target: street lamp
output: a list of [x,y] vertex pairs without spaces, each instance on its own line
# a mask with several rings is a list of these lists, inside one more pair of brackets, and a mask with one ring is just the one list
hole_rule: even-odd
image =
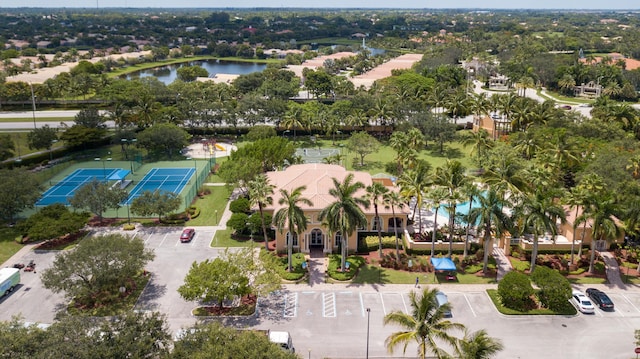
[[366,308],[367,316],[367,330],[366,349],[366,359],[370,358],[369,357],[369,342],[370,316],[370,312],[371,312],[370,308]]
[[36,123],[36,118],[35,114],[36,110],[35,97],[33,87],[31,82],[29,82],[30,90],[31,90],[32,104],[32,109],[33,117],[34,129],[36,129],[37,128]]
[[218,210],[216,210],[214,211],[215,215],[215,220],[217,226],[218,223]]

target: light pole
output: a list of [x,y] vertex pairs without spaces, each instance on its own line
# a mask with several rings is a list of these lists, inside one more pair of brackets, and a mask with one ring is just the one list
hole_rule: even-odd
[[36,129],[37,128],[36,123],[36,118],[35,114],[36,110],[35,97],[33,87],[31,82],[29,82],[30,90],[31,90],[32,104],[32,111],[33,117],[34,129]]
[[[121,148],[123,151],[125,156],[125,160],[129,161],[128,154],[128,147],[130,143],[134,143],[138,140],[134,138],[132,139],[122,138],[121,141]],[[134,172],[133,164],[133,160],[130,160],[130,166],[132,175]]]
[[218,210],[216,210],[214,211],[215,215],[215,220],[217,226],[218,223]]
[[[101,161],[103,166],[103,182],[106,182],[107,178],[106,177],[106,170],[105,161],[111,161],[112,159],[113,158],[109,157],[105,159],[99,158],[101,157],[97,157],[93,159],[96,161]],[[108,152],[109,155],[112,153]]]
[[367,316],[367,330],[366,349],[366,359],[370,358],[369,357],[369,338],[370,320],[370,312],[371,312],[370,308],[366,308]]
[[53,149],[52,148],[54,144],[58,142],[58,140],[52,140],[51,142],[51,146],[49,150],[50,156],[50,163],[52,160],[52,153]]

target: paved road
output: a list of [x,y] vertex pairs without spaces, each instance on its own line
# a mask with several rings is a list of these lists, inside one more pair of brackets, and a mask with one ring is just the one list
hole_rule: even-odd
[[[74,123],[73,119],[79,111],[77,110],[58,110],[54,111],[35,111],[36,127],[40,128],[46,125],[53,128],[67,127],[71,127]],[[0,121],[0,130],[30,130],[34,128],[34,121],[14,122],[4,122]],[[18,118],[25,119],[33,119],[34,113],[30,111],[4,112],[0,112],[0,119],[14,119]],[[114,121],[106,121],[107,127],[111,128],[115,127]],[[51,121],[50,118],[67,118],[70,120],[60,121]]]

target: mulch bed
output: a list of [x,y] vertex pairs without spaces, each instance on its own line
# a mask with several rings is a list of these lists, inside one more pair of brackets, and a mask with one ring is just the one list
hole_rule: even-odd
[[[225,316],[234,315],[232,312],[238,308],[234,307],[223,306],[222,308],[218,306],[204,306],[200,308],[202,308],[211,316]],[[240,299],[239,307],[251,307],[255,308],[257,301],[257,296],[252,294],[244,296]]]

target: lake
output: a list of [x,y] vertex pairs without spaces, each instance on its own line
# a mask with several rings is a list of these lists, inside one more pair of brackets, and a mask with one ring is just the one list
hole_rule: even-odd
[[246,62],[237,62],[214,60],[204,60],[202,61],[195,61],[187,63],[178,64],[158,67],[156,68],[143,70],[122,76],[122,78],[131,79],[150,77],[155,77],[160,81],[167,85],[177,79],[177,69],[182,66],[193,66],[197,65],[202,67],[208,71],[210,77],[216,74],[233,74],[240,75],[263,71],[267,64]]

